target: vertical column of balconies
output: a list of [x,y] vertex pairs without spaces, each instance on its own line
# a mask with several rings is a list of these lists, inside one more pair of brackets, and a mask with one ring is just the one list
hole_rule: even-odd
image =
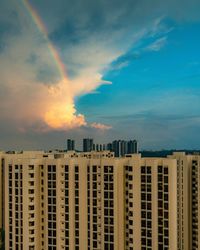
[[9,168],[8,177],[8,185],[9,183],[8,192],[8,202],[9,202],[8,206],[9,212],[8,210],[9,222],[9,233],[8,231],[9,237],[9,243],[8,241],[9,250],[12,250],[14,246],[13,245],[13,215],[14,217],[13,210],[13,199],[12,201],[13,197],[13,173],[12,168],[13,168],[11,164],[7,167]]
[[158,186],[158,250],[165,249],[169,249],[169,183],[168,168],[169,167],[160,165],[161,166],[158,166],[157,174]]
[[102,206],[101,199],[101,166],[97,166],[95,165],[93,166],[92,167],[92,204],[91,208],[92,220],[92,228],[91,232],[92,244],[92,249],[101,249],[101,218],[102,209],[101,211]]
[[15,249],[20,249],[23,245],[23,227],[22,223],[23,219],[23,214],[22,195],[22,165],[15,165],[14,168],[14,183],[13,181],[14,187],[14,207],[12,207],[12,209],[14,220],[12,225],[14,226],[13,231],[13,232],[15,239],[14,238],[15,245]]
[[44,242],[44,238],[45,234],[44,231],[45,233],[44,222],[45,217],[44,208],[45,204],[44,203],[44,165],[40,165],[40,211],[41,209],[40,214],[40,219],[41,235],[41,250],[44,250],[45,249]]
[[101,223],[102,215],[101,217],[102,211],[102,207],[101,194],[102,196],[101,188],[102,184],[101,177],[101,166],[98,166],[97,169],[97,245],[99,250],[103,249],[102,248],[101,235]]
[[56,198],[57,200],[56,193],[56,165],[48,165],[48,207],[48,246],[48,250],[56,250],[57,240],[57,229],[56,222],[57,224],[56,207]]
[[74,185],[75,189],[75,219],[74,217],[75,221],[75,243],[74,241],[75,246],[75,250],[79,250],[80,248],[79,243],[80,245],[79,238],[79,208],[80,210],[79,205],[79,166],[75,166],[75,181]]
[[34,250],[35,242],[35,219],[36,221],[35,214],[35,166],[33,165],[29,165],[28,168],[28,216],[29,230],[28,234],[29,240],[29,248],[30,250]]
[[125,166],[124,170],[125,184],[124,202],[125,210],[125,249],[128,250],[133,250],[133,209],[133,167],[131,166]]
[[91,180],[90,175],[90,166],[87,166],[87,223],[88,223],[87,227],[87,231],[88,245],[88,250],[92,249],[91,248],[91,224],[90,220],[91,212],[91,191],[90,178]]
[[66,219],[65,210],[66,197],[65,194],[65,184],[66,186],[65,179],[66,176],[65,171],[65,166],[63,165],[57,165],[57,187],[56,185],[57,193],[57,232],[60,232],[58,233],[57,234],[57,249],[66,249],[65,238]]
[[94,165],[92,167],[92,205],[91,209],[92,219],[92,231],[91,229],[92,235],[92,249],[98,249],[98,232],[97,234],[98,228],[98,213],[97,209],[98,205],[97,192],[97,167],[98,166]]
[[198,215],[199,206],[198,202],[199,198],[199,189],[198,184],[199,186],[198,169],[198,162],[195,160],[193,160],[192,163],[192,249],[195,250],[199,249],[198,246],[199,245],[198,238],[199,229],[198,226],[198,221],[199,213]]
[[152,172],[151,166],[141,166],[141,249],[144,250],[151,250],[152,248],[152,174],[151,176]]
[[[186,194],[184,194],[184,184],[185,186],[184,179],[184,167],[186,168],[188,167],[183,165],[183,160],[179,159],[177,159],[177,248],[181,250],[181,249],[185,249],[185,245],[187,241],[184,237],[185,232],[184,232],[186,229],[184,223],[186,219],[185,217],[184,219],[184,205],[186,197]],[[189,205],[188,203],[187,205]]]
[[67,164],[65,167],[65,250],[69,250],[69,167]]
[[112,166],[104,166],[104,249],[113,250],[114,248],[114,167]]
[[92,167],[88,166],[87,169],[87,190],[88,196],[87,200],[88,218],[88,249],[102,249],[101,246],[102,242],[101,241],[101,229],[102,209],[101,194],[102,196],[101,187],[101,166],[93,165]]

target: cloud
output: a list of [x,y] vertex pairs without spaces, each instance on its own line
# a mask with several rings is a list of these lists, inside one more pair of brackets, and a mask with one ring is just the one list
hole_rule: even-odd
[[158,51],[166,45],[167,41],[167,37],[163,37],[161,38],[160,38],[155,41],[151,44],[146,47],[145,50],[148,51],[153,51],[157,52]]
[[104,125],[106,124],[96,123],[92,123],[90,126],[93,128],[103,130],[108,130],[112,128],[112,126]]
[[61,129],[62,130],[76,128],[78,127],[87,125],[86,121],[84,116],[80,114],[76,115],[76,110],[74,106],[74,105],[73,101],[70,105],[70,103],[66,105],[67,104],[54,104],[52,108],[45,114],[44,120],[48,126],[57,130]]
[[47,84],[52,84],[59,81],[59,77],[55,68],[53,68],[48,65],[43,64],[39,69],[38,67],[36,78],[36,82]]

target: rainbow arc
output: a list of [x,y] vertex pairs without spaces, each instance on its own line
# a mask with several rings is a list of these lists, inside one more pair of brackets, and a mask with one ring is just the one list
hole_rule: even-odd
[[48,37],[48,32],[42,20],[35,9],[34,8],[29,2],[28,0],[22,0],[23,3],[33,21],[47,42],[49,50],[56,64],[61,77],[63,78],[63,80],[67,81],[68,78],[67,75],[65,68],[65,66],[62,61],[60,56],[59,53],[51,42]]

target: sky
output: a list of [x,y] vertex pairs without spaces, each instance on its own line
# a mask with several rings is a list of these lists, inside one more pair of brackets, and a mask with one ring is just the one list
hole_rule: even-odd
[[106,143],[115,139],[138,139],[140,149],[200,149],[200,143],[200,4],[200,0],[126,0],[122,1],[116,0],[76,0],[72,1],[66,0],[0,0],[0,149],[4,150],[25,149],[41,149],[66,148],[66,138],[73,138],[80,149],[82,137],[93,137],[95,142]]

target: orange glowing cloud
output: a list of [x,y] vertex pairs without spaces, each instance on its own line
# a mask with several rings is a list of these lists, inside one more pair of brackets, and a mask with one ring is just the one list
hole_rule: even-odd
[[54,105],[50,110],[46,112],[44,119],[47,125],[52,128],[57,129],[70,129],[86,125],[86,122],[84,116],[80,114],[76,115],[76,110],[73,103],[69,104],[62,103],[60,104]]

